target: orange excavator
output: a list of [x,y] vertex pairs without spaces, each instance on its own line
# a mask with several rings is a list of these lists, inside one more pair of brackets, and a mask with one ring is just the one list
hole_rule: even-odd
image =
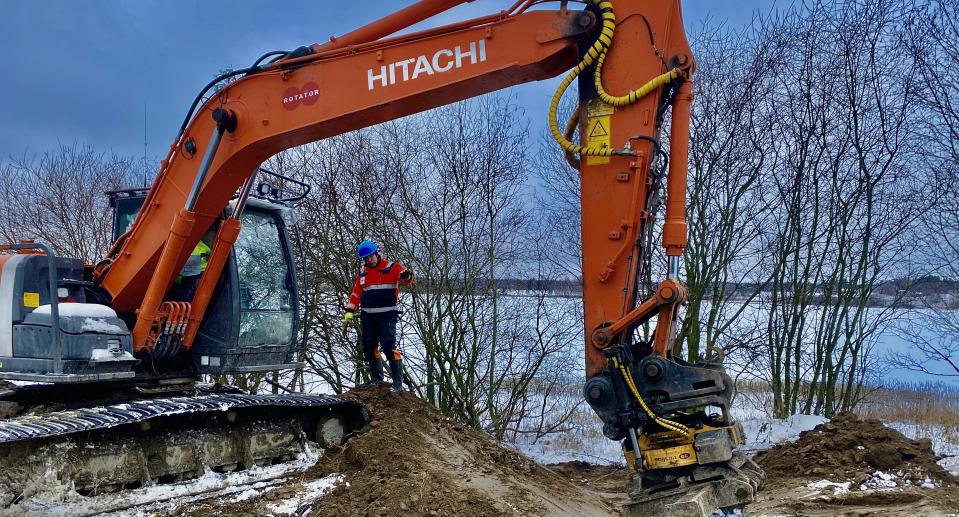
[[[469,0],[423,0],[330,42],[265,54],[249,67],[224,73],[209,83],[193,102],[151,188],[110,193],[116,216],[116,242],[98,265],[56,256],[45,245],[29,242],[3,245],[0,264],[0,379],[41,383],[0,391],[0,467],[0,505],[15,505],[29,490],[31,476],[51,476],[89,493],[189,478],[210,469],[225,471],[289,459],[307,443],[338,444],[370,419],[364,407],[335,397],[295,394],[255,395],[197,385],[199,376],[269,372],[295,368],[296,288],[284,218],[293,181],[260,168],[265,160],[286,149],[519,84],[565,75],[549,106],[549,128],[569,163],[581,171],[585,328],[586,400],[602,420],[606,437],[621,442],[632,477],[627,515],[709,515],[714,509],[748,503],[763,481],[763,472],[735,449],[743,442],[742,429],[728,414],[732,383],[720,364],[672,355],[678,313],[687,296],[678,276],[686,240],[685,189],[694,60],[684,33],[679,0],[585,0],[582,8],[536,0],[520,0],[503,12],[419,32],[396,33]],[[656,214],[665,201],[662,231],[669,271],[650,297],[640,297]],[[578,91],[577,109],[563,125],[556,119],[561,97],[575,81]],[[184,268],[200,248],[208,250],[199,277],[186,277]],[[647,342],[634,330],[656,318],[655,331]],[[660,139],[669,120],[668,152]]]

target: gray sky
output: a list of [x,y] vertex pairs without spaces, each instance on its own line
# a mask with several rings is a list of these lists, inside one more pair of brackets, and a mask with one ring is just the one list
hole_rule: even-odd
[[[143,156],[146,133],[148,159],[157,160],[164,155],[186,111],[199,89],[223,68],[246,66],[264,52],[277,49],[290,49],[344,33],[391,12],[404,2],[381,0],[355,0],[345,3],[311,0],[207,0],[199,1],[167,0],[0,0],[0,47],[4,51],[2,80],[0,86],[0,158],[43,152],[58,144],[77,142],[127,155]],[[686,27],[693,29],[706,17],[728,20],[733,26],[747,22],[755,9],[768,9],[773,0],[683,0]],[[515,87],[519,103],[527,109],[535,130],[539,128],[556,80]],[[443,24],[501,10],[513,0],[477,0],[435,18],[421,27]]]

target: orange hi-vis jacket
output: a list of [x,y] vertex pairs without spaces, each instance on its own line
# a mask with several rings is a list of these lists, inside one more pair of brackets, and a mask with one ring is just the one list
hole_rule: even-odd
[[413,279],[403,281],[399,276],[407,269],[401,263],[388,260],[381,256],[379,262],[371,268],[364,265],[357,276],[346,309],[353,310],[360,308],[363,313],[384,313],[398,310],[399,285],[409,286]]

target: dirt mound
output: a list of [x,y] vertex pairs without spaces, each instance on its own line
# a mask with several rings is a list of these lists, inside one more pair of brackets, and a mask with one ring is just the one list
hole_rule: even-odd
[[447,419],[430,405],[408,393],[396,394],[383,386],[374,389],[353,391],[344,397],[362,401],[374,417],[369,426],[342,446],[328,450],[295,482],[260,490],[253,497],[192,505],[188,510],[171,513],[201,517],[247,515],[309,515],[315,517],[497,517],[503,516],[608,517],[620,515],[618,505],[625,490],[625,482],[617,486],[619,494],[608,494],[577,479],[573,481],[500,444],[488,436]]
[[841,413],[831,420],[801,434],[796,442],[786,443],[757,454],[755,459],[765,471],[770,480],[812,480],[831,479],[839,481],[851,480],[853,486],[861,486],[874,478],[877,471],[894,473],[899,477],[918,486],[930,478],[938,483],[954,484],[958,481],[938,464],[929,439],[912,440],[872,419],[861,420],[853,413]]
[[394,394],[384,388],[355,391],[348,396],[358,399],[370,409],[374,418],[367,431],[349,440],[346,445],[323,456],[309,474],[316,477],[343,474],[346,480],[313,505],[311,516],[451,516],[466,517],[518,515],[571,516],[613,516],[617,510],[608,502],[568,481],[558,474],[499,444],[488,436],[447,419],[425,402],[409,394]]

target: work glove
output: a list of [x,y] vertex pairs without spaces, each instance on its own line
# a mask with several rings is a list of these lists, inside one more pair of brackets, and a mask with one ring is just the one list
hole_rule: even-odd
[[348,311],[344,313],[342,326],[344,330],[350,325],[354,325],[356,322],[356,313],[352,311]]
[[399,278],[404,281],[411,281],[413,278],[413,273],[409,270],[405,270],[399,274]]

